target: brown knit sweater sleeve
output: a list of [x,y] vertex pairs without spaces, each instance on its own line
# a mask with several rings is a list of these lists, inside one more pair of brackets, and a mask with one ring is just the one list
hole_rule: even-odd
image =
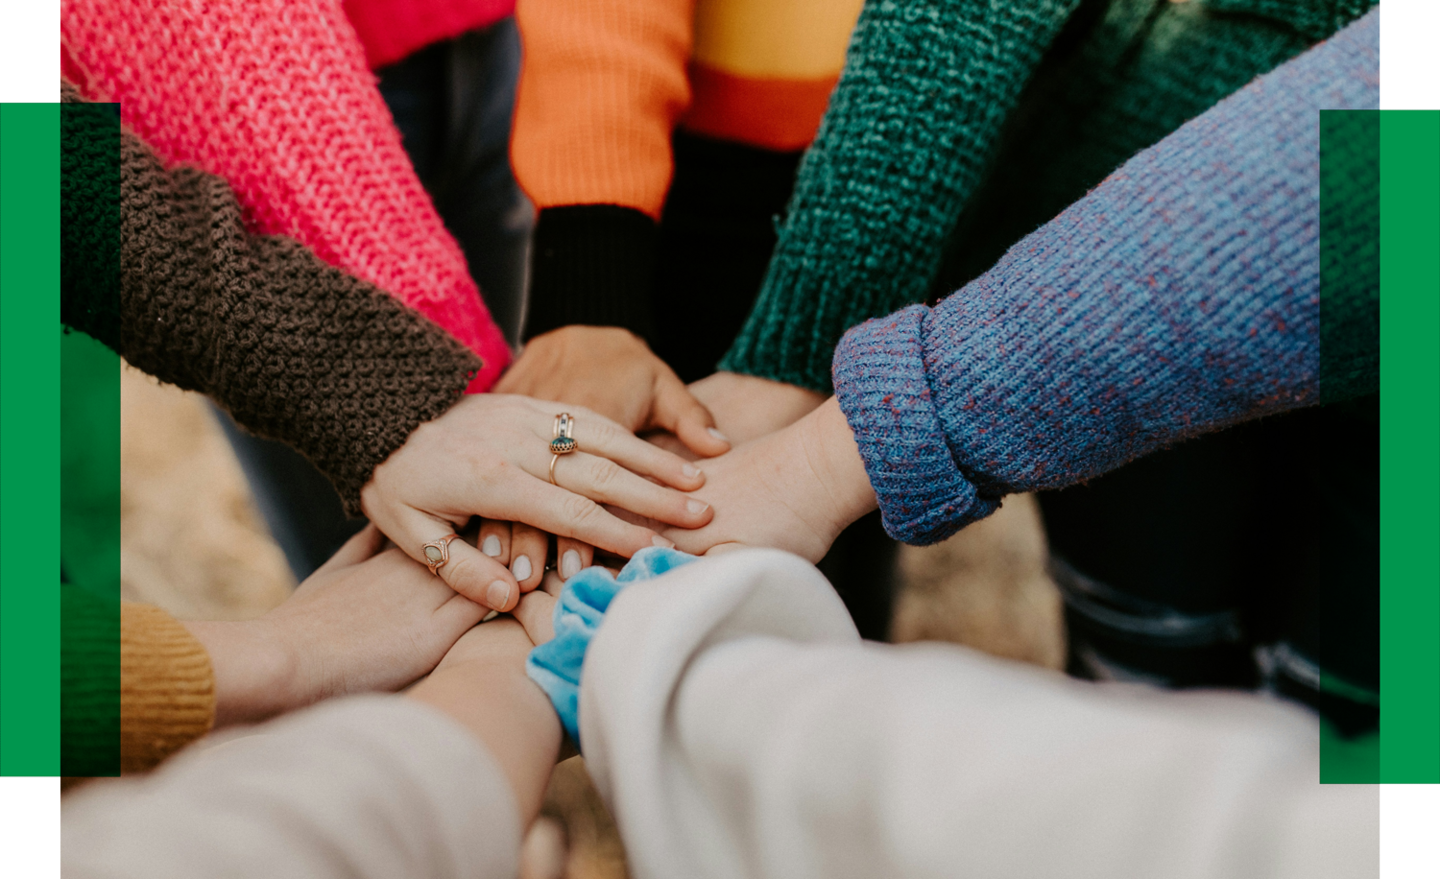
[[162,610],[153,606],[124,602],[120,611],[120,757],[122,773],[144,771],[154,766],[170,754],[209,731],[215,718],[215,691],[212,665],[202,645],[183,625]]
[[[375,467],[401,446],[416,426],[441,414],[457,399],[481,364],[477,357],[439,327],[372,285],[325,263],[292,239],[247,234],[237,202],[224,180],[189,167],[166,170],[143,142],[126,130],[119,139],[119,353],[132,364],[164,381],[209,395],[250,431],[286,442],[308,457],[331,479],[352,515],[359,515],[359,492]],[[62,209],[65,228],[81,230],[105,222],[101,200],[83,198],[86,169],[103,178],[107,157],[94,152],[106,140],[97,114],[62,115]],[[74,284],[63,278],[62,309],[68,314],[105,314],[104,304],[75,307],[68,300],[105,290],[104,283],[86,283],[81,267],[93,261],[95,278],[105,274],[105,253],[86,253],[84,236],[61,233]],[[82,101],[69,84],[61,88],[65,103]]]

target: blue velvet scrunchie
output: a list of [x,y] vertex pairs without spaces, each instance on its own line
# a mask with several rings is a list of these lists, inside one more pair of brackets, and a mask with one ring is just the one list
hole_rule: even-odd
[[616,594],[629,583],[653,578],[696,560],[694,556],[672,549],[656,547],[641,550],[626,564],[616,578],[604,567],[594,566],[580,571],[567,582],[554,609],[554,639],[534,648],[527,659],[526,672],[548,695],[569,737],[579,748],[578,699],[582,668],[588,646],[604,620],[605,613]]

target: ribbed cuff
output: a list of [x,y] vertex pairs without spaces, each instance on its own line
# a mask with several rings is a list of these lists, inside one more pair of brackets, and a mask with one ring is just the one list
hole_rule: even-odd
[[122,773],[148,770],[173,752],[208,732],[213,724],[216,704],[213,673],[209,656],[199,641],[179,622],[160,609],[149,605],[124,603],[121,610],[120,677],[121,699],[120,753]]
[[941,541],[969,523],[989,515],[999,506],[999,496],[984,497],[961,469],[952,452],[926,375],[922,327],[928,308],[913,306],[855,327],[843,337],[835,353],[833,376],[836,396],[852,430],[877,499],[886,531],[896,540],[921,545]]
[[560,327],[574,324],[624,327],[649,342],[653,341],[654,327],[652,301],[658,234],[656,221],[637,209],[612,205],[572,205],[541,209],[533,237],[528,313],[524,335],[526,340]]

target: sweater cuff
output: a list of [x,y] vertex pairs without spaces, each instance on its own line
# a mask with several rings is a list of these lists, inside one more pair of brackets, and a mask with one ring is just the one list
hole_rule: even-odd
[[652,302],[658,235],[657,222],[635,208],[599,204],[551,207],[540,210],[533,239],[526,340],[558,328],[574,324],[622,327],[653,343],[654,325]]
[[120,621],[120,753],[122,774],[147,770],[175,751],[210,731],[215,713],[214,677],[210,660],[203,646],[181,623],[157,607],[128,603],[122,603]]
[[910,544],[930,544],[945,539],[966,525],[994,512],[1001,498],[980,496],[974,483],[962,471],[950,447],[926,375],[922,335],[929,308],[917,305],[855,327],[843,336],[832,363],[835,394],[857,441],[871,485],[876,492],[884,525],[891,537]]
[[553,612],[554,638],[531,651],[526,664],[527,674],[549,697],[570,739],[579,747],[578,704],[583,663],[590,644],[603,622],[611,601],[627,583],[651,579],[696,560],[694,556],[673,549],[653,547],[640,550],[616,576],[602,566],[588,567],[567,581]]

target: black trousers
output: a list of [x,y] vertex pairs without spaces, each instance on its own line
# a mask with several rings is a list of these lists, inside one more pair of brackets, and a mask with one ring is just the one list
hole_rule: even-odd
[[1082,486],[1040,496],[1057,581],[1065,598],[1072,674],[1089,677],[1147,680],[1170,686],[1264,687],[1310,704],[1347,733],[1373,730],[1378,722],[1379,640],[1379,510],[1378,399],[1303,411],[1239,426],[1150,456]]

